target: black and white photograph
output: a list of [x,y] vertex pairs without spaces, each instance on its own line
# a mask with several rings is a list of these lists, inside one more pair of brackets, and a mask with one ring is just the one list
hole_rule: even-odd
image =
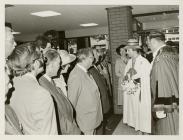
[[180,18],[180,5],[176,3],[174,4],[153,5],[143,4],[91,4],[30,4],[5,2],[4,7],[4,50],[4,81],[5,86],[3,106],[4,105],[4,135],[116,135],[147,135],[168,135],[179,136],[182,132],[180,131],[179,112],[179,62],[180,28],[179,24]]

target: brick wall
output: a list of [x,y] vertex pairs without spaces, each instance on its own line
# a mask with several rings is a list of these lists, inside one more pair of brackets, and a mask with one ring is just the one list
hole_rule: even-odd
[[109,37],[109,42],[110,50],[112,61],[112,80],[114,103],[114,113],[117,114],[121,114],[123,110],[122,111],[122,106],[118,106],[117,103],[118,100],[116,99],[118,98],[117,91],[118,83],[118,79],[115,74],[115,66],[116,58],[119,57],[116,52],[116,48],[120,45],[122,44],[126,44],[126,42],[131,36],[132,38],[132,24],[133,24],[131,7],[129,6],[120,6],[122,7],[117,7],[107,8],[108,21]]

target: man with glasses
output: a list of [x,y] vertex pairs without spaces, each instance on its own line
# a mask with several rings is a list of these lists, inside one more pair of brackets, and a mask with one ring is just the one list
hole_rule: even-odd
[[14,49],[12,53],[9,57],[8,60],[8,64],[12,71],[14,77],[13,81],[15,90],[14,91],[11,98],[10,103],[11,106],[15,112],[18,117],[19,120],[23,127],[23,130],[24,134],[28,135],[45,134],[49,135],[58,134],[56,124],[56,119],[53,100],[52,99],[48,91],[47,91],[39,85],[38,80],[37,82],[36,76],[43,71],[43,62],[41,53],[37,50],[35,45],[31,43],[26,43],[20,45]]
[[69,135],[80,134],[80,131],[75,122],[73,115],[73,109],[69,101],[60,88],[57,88],[55,83],[53,80],[53,78],[57,76],[62,63],[61,57],[57,51],[53,49],[50,49],[46,52],[45,52],[44,56],[46,59],[47,60],[46,65],[46,72],[39,80],[40,85],[45,88],[49,92],[53,99],[55,107],[57,123],[57,126],[58,134]]

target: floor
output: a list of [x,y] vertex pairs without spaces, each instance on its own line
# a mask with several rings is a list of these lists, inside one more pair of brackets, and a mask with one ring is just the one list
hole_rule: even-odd
[[113,114],[109,117],[108,121],[107,126],[105,130],[105,135],[138,135],[138,133],[134,130],[135,129],[131,127],[124,124],[123,125],[122,119],[122,115],[119,115]]

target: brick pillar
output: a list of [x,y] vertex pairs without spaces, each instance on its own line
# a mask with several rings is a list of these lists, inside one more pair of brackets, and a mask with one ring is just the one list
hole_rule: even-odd
[[131,7],[129,6],[120,6],[122,7],[118,7],[106,8],[108,17],[108,21],[109,39],[109,47],[112,60],[112,81],[113,93],[113,97],[114,113],[117,114],[122,114],[123,108],[123,106],[118,106],[117,103],[118,94],[117,90],[118,86],[118,79],[116,75],[115,74],[115,66],[116,58],[119,57],[116,52],[116,48],[120,45],[122,44],[126,44],[127,40],[131,37],[132,37],[132,24],[133,24]]

